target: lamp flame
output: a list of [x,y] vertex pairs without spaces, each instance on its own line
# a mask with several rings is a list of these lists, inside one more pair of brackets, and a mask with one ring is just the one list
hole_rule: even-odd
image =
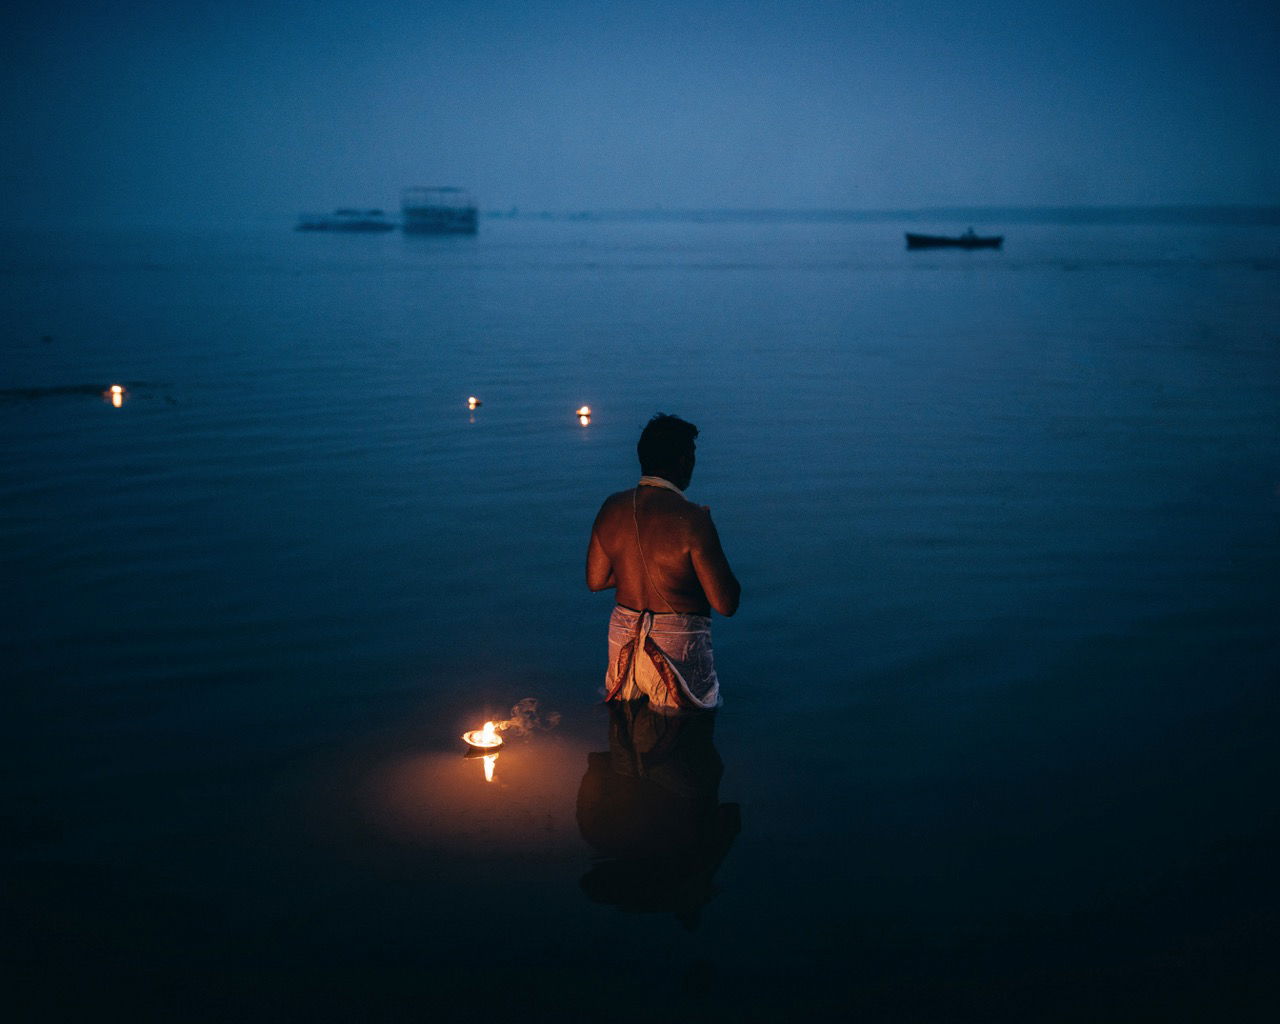
[[474,410],[483,404],[481,400],[475,396],[469,396],[467,400],[467,405],[470,410]]
[[106,393],[106,396],[115,408],[120,408],[123,404],[125,394],[125,390],[123,386],[117,384],[111,386]]
[[577,410],[576,414],[582,426],[586,426],[590,423],[592,412],[589,406],[584,404]]

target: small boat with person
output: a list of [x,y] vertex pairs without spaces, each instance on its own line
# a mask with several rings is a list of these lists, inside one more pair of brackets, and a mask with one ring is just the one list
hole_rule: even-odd
[[941,236],[906,232],[907,249],[948,248],[975,249],[985,248],[996,249],[1002,248],[1003,236],[981,236],[977,234],[970,228],[960,236]]

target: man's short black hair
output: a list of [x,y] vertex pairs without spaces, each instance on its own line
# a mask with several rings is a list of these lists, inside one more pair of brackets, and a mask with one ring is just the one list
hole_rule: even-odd
[[643,474],[671,479],[680,473],[682,460],[694,454],[695,440],[699,432],[695,425],[673,415],[658,412],[644,427],[637,446],[637,452]]

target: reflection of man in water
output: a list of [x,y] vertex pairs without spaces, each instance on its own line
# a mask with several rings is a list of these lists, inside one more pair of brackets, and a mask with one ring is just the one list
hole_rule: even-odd
[[709,509],[689,502],[682,494],[693,476],[697,427],[675,416],[657,414],[643,429],[637,448],[642,474],[637,487],[608,497],[594,523],[586,564],[587,585],[594,591],[616,587],[617,601],[609,626],[609,664],[606,680],[606,699],[630,700],[645,696],[655,708],[712,708],[720,702],[711,644],[710,609],[730,617],[738,608],[740,587],[723,552]]
[[700,909],[714,894],[713,876],[741,828],[739,805],[719,803],[719,784],[724,766],[713,744],[714,714],[660,714],[641,701],[610,704],[609,752],[588,754],[588,769],[578,792],[576,815],[582,836],[594,849],[598,858],[580,884],[591,900],[637,912],[673,913],[689,929],[696,927]]

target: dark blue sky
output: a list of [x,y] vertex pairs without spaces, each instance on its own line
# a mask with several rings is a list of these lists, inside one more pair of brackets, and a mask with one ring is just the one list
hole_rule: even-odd
[[1,156],[8,220],[212,220],[275,217],[352,203],[394,206],[405,184],[455,184],[473,187],[485,208],[556,209],[684,207],[875,208],[939,205],[1280,203],[1280,15],[1272,2],[1147,2],[940,0],[635,3],[479,0],[474,2],[223,0],[68,3],[52,0],[6,15]]

